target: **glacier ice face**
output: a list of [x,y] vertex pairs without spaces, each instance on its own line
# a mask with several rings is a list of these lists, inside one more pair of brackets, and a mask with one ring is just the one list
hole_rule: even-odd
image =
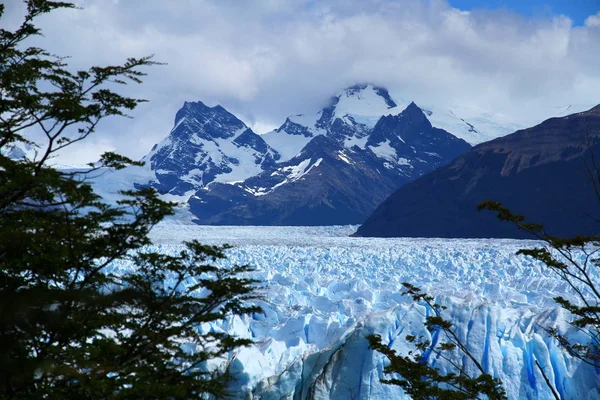
[[[600,398],[600,372],[578,362],[563,351],[545,334],[544,327],[556,327],[562,331],[569,329],[567,313],[556,306],[552,298],[558,295],[570,296],[567,286],[530,258],[514,255],[519,248],[536,245],[533,241],[351,238],[346,236],[355,231],[356,226],[318,227],[220,227],[164,223],[151,233],[156,244],[152,249],[168,253],[179,252],[182,240],[196,239],[205,243],[220,244],[226,242],[234,245],[223,264],[249,264],[255,267],[254,277],[263,281],[264,301],[258,302],[264,312],[244,317],[234,317],[214,327],[254,339],[254,345],[232,355],[231,369],[237,379],[233,386],[245,398],[268,399],[375,399],[406,398],[398,387],[380,384],[386,360],[383,356],[368,349],[366,334],[379,333],[387,344],[400,352],[409,351],[405,335],[430,334],[422,328],[427,309],[401,294],[401,282],[409,282],[436,296],[437,300],[447,307],[445,316],[454,322],[460,336],[490,373],[503,380],[510,399],[540,399],[553,397],[535,364],[536,359],[563,398],[591,399]],[[125,262],[112,265],[115,270],[133,268]],[[431,359],[443,370],[448,368],[442,361]]]

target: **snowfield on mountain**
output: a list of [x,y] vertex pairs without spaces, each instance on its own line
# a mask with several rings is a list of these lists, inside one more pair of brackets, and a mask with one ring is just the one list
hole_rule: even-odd
[[[193,212],[198,223],[221,225],[322,225],[362,223],[391,193],[406,183],[448,163],[469,149],[470,145],[510,133],[521,127],[503,116],[463,106],[433,107],[419,105],[401,98],[393,99],[387,89],[370,84],[358,84],[339,91],[323,109],[313,114],[289,116],[279,128],[265,134],[257,134],[240,119],[220,105],[210,106],[200,102],[186,102],[176,114],[172,131],[143,158],[146,163],[144,170],[131,168],[114,175],[121,189],[151,185],[169,200],[174,199]],[[103,194],[117,187],[108,173],[97,180],[96,189]],[[568,107],[558,113],[568,112]]]
[[386,89],[368,85],[355,85],[339,93],[313,119],[303,116],[290,117],[279,129],[262,136],[270,146],[282,155],[278,162],[265,166],[262,172],[241,181],[227,182],[219,179],[199,189],[190,199],[190,210],[197,218],[198,223],[205,225],[326,225],[361,223],[393,191],[404,184],[448,163],[472,147],[467,142],[442,129],[433,127],[425,112],[413,102],[400,110]]
[[[514,255],[518,249],[535,245],[534,241],[487,239],[348,238],[357,226],[309,227],[217,227],[188,224],[171,220],[160,224],[151,234],[156,243],[152,248],[173,255],[182,249],[181,240],[197,239],[205,243],[220,244],[226,242],[234,245],[223,264],[250,264],[257,268],[252,276],[263,281],[264,301],[259,302],[264,311],[245,318],[236,317],[218,325],[202,326],[201,329],[225,330],[254,340],[254,345],[232,355],[230,367],[236,378],[233,389],[248,393],[245,398],[264,399],[406,399],[399,387],[381,384],[386,358],[369,350],[365,335],[378,332],[389,346],[405,353],[410,347],[405,340],[406,335],[430,334],[422,327],[427,309],[401,294],[401,282],[409,282],[436,296],[437,300],[448,307],[445,314],[456,326],[458,334],[489,372],[503,381],[510,399],[546,399],[553,397],[535,363],[540,363],[556,391],[565,399],[596,399],[600,397],[600,372],[582,364],[567,354],[545,333],[544,328],[555,327],[562,331],[569,329],[569,315],[555,304],[552,298],[558,295],[569,297],[569,289],[565,283],[529,258]],[[113,272],[126,272],[133,267],[127,263],[116,263],[111,266]],[[442,360],[430,359],[444,370],[448,367]]]

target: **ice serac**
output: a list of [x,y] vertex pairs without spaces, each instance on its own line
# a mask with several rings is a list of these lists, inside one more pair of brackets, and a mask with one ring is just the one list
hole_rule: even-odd
[[492,200],[501,202],[514,213],[526,216],[529,221],[543,223],[547,232],[555,236],[598,235],[598,200],[589,169],[600,152],[600,105],[587,111],[558,118],[552,118],[534,127],[518,131],[510,135],[480,144],[448,165],[400,188],[381,204],[357,231],[359,236],[450,237],[529,237],[527,233],[507,223],[498,223],[493,212],[477,212],[476,206],[483,201]]
[[[228,184],[215,182],[197,192],[189,199],[190,209],[200,224],[232,225],[328,225],[361,223],[374,210],[376,206],[398,187],[450,161],[470,148],[469,144],[445,131],[433,127],[421,109],[412,103],[398,115],[381,116],[372,128],[356,122],[349,112],[369,112],[378,107],[380,111],[395,105],[385,90],[366,86],[348,89],[345,97],[336,97],[331,107],[322,111],[318,124],[325,132],[311,136],[309,129],[300,129],[288,120],[285,125],[287,130],[308,141],[298,154],[286,161],[276,164],[257,175],[240,182]],[[362,108],[358,107],[362,101],[368,102]],[[339,111],[342,118],[334,117]]]
[[[150,249],[177,256],[183,247],[179,242],[193,237],[206,244],[230,243],[235,246],[219,264],[225,266],[249,264],[257,268],[250,276],[263,282],[261,312],[200,327],[217,332],[227,331],[252,340],[254,344],[231,355],[230,370],[236,379],[232,387],[243,399],[345,399],[382,400],[406,398],[398,387],[382,384],[385,357],[369,350],[365,335],[378,333],[386,344],[403,354],[412,349],[406,339],[408,334],[435,339],[423,326],[428,311],[425,306],[402,294],[402,282],[410,282],[432,295],[445,307],[443,314],[452,322],[457,334],[487,371],[503,381],[510,400],[553,399],[536,363],[540,365],[562,399],[600,399],[600,371],[573,358],[548,336],[544,328],[555,328],[564,333],[581,335],[568,324],[572,317],[552,300],[558,296],[573,300],[573,291],[558,277],[530,257],[516,255],[517,250],[540,245],[534,241],[477,239],[461,240],[412,238],[388,239],[347,237],[354,227],[212,227],[176,224],[162,224],[151,234],[158,244]],[[109,267],[116,274],[136,268],[130,260],[120,260]],[[429,361],[448,372],[448,365],[430,356]],[[590,269],[590,280],[600,280],[599,270]],[[459,364],[466,361],[458,353],[451,358]],[[578,254],[577,259],[583,262],[585,255]],[[473,367],[467,362],[467,373]]]
[[[599,395],[598,376],[593,367],[572,360],[542,328],[547,325],[558,327],[564,324],[565,315],[556,309],[543,311],[538,314],[524,308],[513,309],[489,304],[471,304],[454,298],[438,299],[447,308],[445,315],[455,325],[455,332],[488,373],[502,381],[509,399],[553,399],[552,388],[564,399],[597,399]],[[381,380],[390,378],[382,372],[388,362],[382,355],[370,349],[366,336],[372,334],[380,335],[385,345],[406,356],[414,349],[405,337],[409,335],[432,341],[445,340],[423,329],[427,312],[424,305],[400,305],[392,310],[375,313],[355,324],[330,346],[294,361],[281,373],[260,381],[253,391],[253,398],[265,400],[271,399],[360,400],[387,399],[411,399],[398,386],[382,384]],[[478,370],[463,357],[453,353],[453,361],[464,365],[464,372],[476,376]],[[444,359],[431,357],[428,361],[438,367],[442,373],[457,371]],[[536,362],[541,366],[554,387],[548,387]]]
[[207,106],[201,102],[186,102],[176,115],[174,126],[168,137],[156,145],[143,160],[148,162],[156,177],[150,184],[162,193],[181,195],[187,192],[201,188],[213,181],[231,181],[242,180],[258,173],[275,163],[280,157],[278,153],[265,143],[262,137],[256,134],[239,119],[219,105],[212,107]]

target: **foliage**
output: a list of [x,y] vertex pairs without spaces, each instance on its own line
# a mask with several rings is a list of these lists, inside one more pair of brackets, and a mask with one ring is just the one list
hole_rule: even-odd
[[[423,337],[407,336],[405,340],[415,344],[415,351],[409,351],[407,355],[400,355],[394,350],[385,345],[379,335],[371,335],[367,337],[372,348],[386,356],[390,362],[384,369],[385,374],[397,374],[397,377],[385,380],[381,382],[399,386],[415,400],[436,399],[442,399],[463,400],[485,398],[495,400],[506,399],[506,395],[500,381],[487,374],[479,362],[461,341],[450,322],[443,318],[441,314],[445,307],[434,302],[434,298],[423,292],[418,288],[408,283],[403,283],[405,290],[403,294],[410,295],[414,301],[424,304],[433,313],[425,318],[425,327],[430,333],[439,332],[444,334],[446,341],[425,341]],[[479,372],[478,376],[471,376],[466,373],[466,365],[457,365],[452,354],[455,350],[462,352],[466,356]],[[444,374],[429,364],[428,360],[434,357],[441,357],[457,370]]]
[[[496,212],[499,219],[513,224],[519,229],[526,231],[542,242],[543,246],[519,250],[517,254],[529,256],[541,262],[567,284],[574,294],[574,301],[556,296],[555,301],[562,307],[570,312],[573,317],[570,323],[581,335],[564,334],[554,327],[544,328],[572,356],[596,368],[600,368],[600,289],[596,281],[599,273],[600,261],[600,236],[578,236],[571,238],[563,238],[549,235],[542,224],[528,222],[524,216],[514,214],[498,202],[486,201],[477,206],[479,210],[488,210]],[[492,399],[506,398],[501,382],[487,374],[453,330],[451,324],[441,317],[442,307],[434,302],[433,298],[410,284],[404,283],[407,292],[416,302],[424,302],[434,313],[426,319],[425,326],[431,332],[438,330],[444,332],[448,341],[440,343],[431,343],[415,337],[406,337],[409,342],[415,343],[417,352],[409,352],[408,356],[401,356],[383,344],[380,336],[372,336],[368,338],[372,348],[383,354],[390,360],[390,364],[385,368],[385,372],[400,374],[398,378],[388,379],[383,382],[400,386],[415,399],[473,399],[482,397]],[[444,353],[455,350],[467,356],[481,374],[475,378],[463,375],[464,367],[454,364],[452,356]],[[443,374],[437,369],[428,364],[426,355],[432,353],[438,355],[455,367],[458,373]],[[560,398],[541,365],[536,361],[536,366],[556,400]],[[590,175],[591,180],[600,178],[600,173]]]
[[[578,236],[571,238],[562,238],[549,235],[541,224],[528,222],[523,216],[514,214],[497,202],[488,201],[477,206],[481,210],[488,210],[496,212],[499,219],[513,224],[518,228],[528,232],[534,237],[542,241],[543,246],[519,250],[518,254],[529,256],[541,262],[550,270],[556,274],[573,291],[574,297],[573,301],[558,296],[554,300],[561,306],[570,312],[573,317],[571,325],[587,337],[586,343],[582,343],[581,339],[567,336],[554,328],[548,328],[547,332],[558,341],[563,348],[571,355],[590,365],[600,368],[600,287],[595,280],[600,274],[600,259],[598,255],[600,248],[600,236]],[[590,178],[595,180],[597,176],[593,175]]]
[[[118,398],[161,398],[182,399],[225,394],[227,375],[210,366],[210,361],[223,356],[249,342],[206,327],[231,315],[257,311],[246,301],[254,297],[255,281],[244,277],[249,267],[216,268],[212,263],[225,257],[225,247],[205,246],[193,241],[177,256],[169,256],[145,250],[150,229],[173,211],[173,205],[160,200],[152,189],[130,190],[117,205],[106,205],[84,178],[91,172],[108,168],[118,169],[141,164],[110,152],[84,171],[64,172],[49,167],[48,163],[60,150],[86,139],[103,119],[110,116],[123,116],[143,101],[118,94],[111,87],[129,82],[140,83],[144,74],[140,68],[157,64],[149,57],[128,59],[124,64],[71,72],[64,59],[39,48],[23,46],[26,40],[42,33],[34,24],[36,17],[62,8],[75,8],[70,3],[41,0],[28,0],[25,21],[14,31],[0,30],[0,398],[78,398],[95,399]],[[34,159],[8,157],[13,149],[32,145],[37,153]],[[109,267],[117,260],[135,265],[134,272],[124,272]],[[24,134],[35,129],[46,139],[43,144],[32,143]],[[0,19],[5,8],[0,4]]]

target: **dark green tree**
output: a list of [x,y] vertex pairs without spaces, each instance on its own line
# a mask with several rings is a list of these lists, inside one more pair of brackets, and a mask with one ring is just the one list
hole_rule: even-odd
[[[224,370],[211,367],[210,360],[225,359],[233,350],[249,342],[205,327],[232,315],[258,311],[248,300],[253,298],[256,282],[246,276],[249,266],[215,267],[214,262],[225,257],[224,247],[206,246],[194,241],[187,243],[186,249],[173,256],[147,251],[149,229],[173,212],[173,205],[160,200],[151,188],[123,192],[123,199],[116,205],[105,204],[86,181],[88,174],[99,169],[118,169],[141,164],[113,153],[105,153],[100,162],[90,164],[88,170],[68,173],[48,167],[48,161],[62,149],[86,139],[105,117],[124,115],[143,101],[121,95],[112,89],[127,82],[140,83],[144,74],[140,69],[155,64],[150,57],[128,59],[124,64],[71,72],[64,58],[55,56],[40,48],[26,46],[27,39],[42,34],[34,23],[37,16],[63,8],[74,8],[71,3],[45,0],[26,0],[27,12],[23,23],[14,31],[0,29],[0,399],[113,399],[186,399],[225,395],[228,376]],[[33,146],[36,152],[34,159],[9,157],[22,146]],[[25,134],[33,128],[46,138],[37,144],[28,140]],[[110,268],[116,261],[130,263],[135,267],[125,272]],[[0,22],[4,9],[0,4]]]

